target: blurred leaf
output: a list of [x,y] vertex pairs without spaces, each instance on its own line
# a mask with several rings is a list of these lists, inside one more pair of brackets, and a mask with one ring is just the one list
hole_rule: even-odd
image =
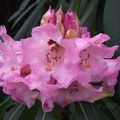
[[30,1],[31,0],[23,0],[23,1],[20,6],[18,10],[10,17],[8,21],[11,21],[12,20],[22,13],[22,12],[27,6]]
[[[106,98],[104,99],[99,101],[98,104],[98,108],[100,108],[106,115],[109,120],[119,120],[120,114],[119,116],[120,110],[120,106],[117,105],[119,104],[117,104],[112,100],[110,98]],[[104,117],[103,116],[103,118],[104,118]]]
[[[81,103],[80,106],[86,119],[87,120],[89,119],[92,120],[92,119],[99,120],[99,118],[97,114],[92,106],[92,104],[88,103]],[[92,108],[93,108],[93,109],[92,110]],[[93,110],[94,110],[94,111],[93,112]]]
[[96,115],[97,120],[102,120],[100,119],[105,120],[109,120],[109,118],[104,112],[101,108],[102,107],[98,105],[100,104],[94,103],[93,104],[89,104],[91,105],[91,109],[93,110],[95,117]]
[[84,13],[90,2],[90,0],[80,0],[80,7],[78,11],[76,11],[80,14],[79,15],[80,20],[81,18],[84,14]]
[[[21,103],[20,105],[15,106],[13,113],[9,116],[8,120],[18,120],[20,115],[21,115],[22,111],[23,111],[24,107]],[[11,112],[10,110],[9,112]]]
[[[86,119],[86,114],[84,110],[82,109],[81,108],[81,103],[76,103],[75,106],[76,111],[75,114],[75,120],[86,120],[85,117]],[[84,111],[84,112],[83,113],[83,111]],[[84,117],[84,115],[85,115],[85,116]]]
[[70,107],[69,110],[70,108],[69,112],[70,110],[70,115],[69,116],[70,120],[76,120],[76,116],[75,111],[76,113],[75,104],[73,102],[71,105],[70,103]]
[[98,104],[93,103],[95,104],[93,104],[85,102],[80,102],[82,103],[78,103],[70,105],[70,120],[102,120],[100,119],[105,120],[113,120],[108,117],[107,116],[104,112],[101,107],[101,103],[100,105]]
[[6,109],[12,105],[10,98],[8,97],[9,98],[5,98],[7,99],[3,101],[0,105],[0,120],[2,119],[5,113]]
[[94,26],[96,18],[97,8],[98,4],[98,0],[91,0],[87,6],[85,11],[84,12],[83,16],[82,16],[80,21],[81,25],[87,26],[90,30],[92,30]]
[[[16,110],[18,108],[19,104],[17,104],[12,101],[11,102],[13,105],[7,108],[4,115],[3,120],[8,120],[13,114]],[[17,114],[18,112],[17,116],[19,117],[20,113],[18,111]],[[15,118],[17,118],[16,116]]]
[[41,0],[43,1],[39,0],[42,2],[39,2],[38,6],[36,7],[32,13],[25,22],[18,32],[15,36],[14,38],[17,39],[19,39],[27,36],[31,31],[33,27],[37,24],[40,19],[42,12],[42,10],[46,1],[47,0]]
[[88,120],[88,117],[84,108],[81,102],[79,104],[82,111],[83,115],[85,119],[86,120]]
[[96,15],[97,13],[96,18],[96,25],[94,29],[95,29],[96,33],[96,34],[102,32],[103,32],[103,23],[104,9],[106,1],[107,0],[99,0],[98,9],[97,7],[97,11]]
[[120,0],[106,0],[105,8],[104,13],[104,32],[110,35],[111,37],[111,41],[108,42],[109,45],[117,44],[120,45]]
[[37,1],[32,4],[22,13],[21,14],[15,21],[12,26],[13,29],[19,21],[30,11],[34,6],[35,8],[35,4],[36,6],[38,2]]
[[[109,111],[108,115],[109,113],[110,115],[110,111],[111,113],[115,119],[116,120],[120,120],[120,106],[118,106],[115,102],[110,99],[104,99],[103,101]],[[106,111],[107,113],[107,110]]]
[[[50,113],[44,113],[44,115],[42,119],[43,120],[54,120],[52,118],[52,114]],[[40,119],[35,119],[38,120]]]
[[56,105],[53,111],[52,112],[52,120],[61,120],[62,119],[61,114],[61,108],[60,107]]
[[66,0],[59,0],[59,1],[56,6],[55,8],[56,12],[61,6],[64,13],[65,12],[67,11],[69,7],[71,2],[68,3]]
[[40,104],[37,100],[34,106],[33,104],[33,108],[32,106],[30,109],[26,107],[24,109],[19,119],[20,120],[31,120],[29,119],[34,120],[40,107]]

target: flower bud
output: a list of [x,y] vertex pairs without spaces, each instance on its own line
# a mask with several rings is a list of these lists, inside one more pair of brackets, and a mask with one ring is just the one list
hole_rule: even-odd
[[66,32],[71,29],[75,30],[79,35],[80,28],[79,25],[79,21],[76,15],[72,12],[67,12],[65,15],[63,20],[65,31]]
[[50,8],[45,14],[42,18],[41,20],[41,24],[51,23],[56,24],[56,22],[55,11],[54,10]]
[[62,19],[63,20],[64,15],[63,14],[63,10],[62,12],[61,7],[56,13],[56,24],[58,28],[61,32],[64,37],[65,32],[63,23]]

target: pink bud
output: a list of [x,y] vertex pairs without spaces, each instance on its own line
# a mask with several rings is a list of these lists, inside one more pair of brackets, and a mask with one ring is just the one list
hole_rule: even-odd
[[54,9],[50,9],[50,14],[49,23],[57,24],[56,23],[56,18]]
[[61,32],[64,37],[65,32],[63,23],[63,19],[64,15],[62,9],[60,8],[56,13],[56,24],[58,28]]
[[51,23],[56,24],[56,22],[55,11],[54,10],[50,8],[44,15],[41,20],[41,24]]
[[79,26],[79,22],[77,16],[72,12],[67,12],[65,15],[63,20],[64,26],[66,32],[71,29],[72,29],[78,32],[79,34],[79,28],[80,30]]

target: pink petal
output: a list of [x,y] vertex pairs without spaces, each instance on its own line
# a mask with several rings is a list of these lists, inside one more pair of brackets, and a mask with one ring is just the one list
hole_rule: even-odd
[[56,43],[60,43],[60,42],[62,38],[62,36],[60,32],[56,26],[52,24],[48,23],[49,24],[42,25],[38,27],[33,28],[32,32],[32,36],[35,40],[39,41],[43,40],[47,42],[50,40],[52,40],[56,42]]

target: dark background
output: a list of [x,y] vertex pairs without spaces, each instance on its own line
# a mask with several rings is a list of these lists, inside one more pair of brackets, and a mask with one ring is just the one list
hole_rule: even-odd
[[9,27],[8,23],[8,19],[13,12],[17,9],[20,3],[20,1],[18,0],[0,0],[0,25],[6,25],[4,26]]

